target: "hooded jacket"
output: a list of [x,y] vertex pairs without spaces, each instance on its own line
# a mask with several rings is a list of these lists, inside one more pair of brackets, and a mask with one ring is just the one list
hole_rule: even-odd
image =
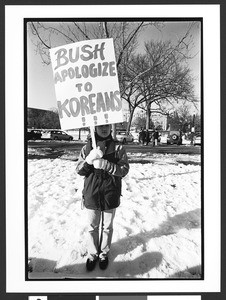
[[95,169],[93,165],[89,165],[85,160],[86,157],[92,149],[92,142],[90,138],[86,144],[81,150],[76,168],[76,171],[79,175],[84,176],[84,183],[83,194],[84,206],[88,209],[99,210],[103,211],[112,209],[117,207],[120,205],[121,187],[121,179],[128,173],[129,169],[129,165],[128,160],[125,149],[122,145],[117,145],[110,135],[107,139],[97,140],[97,146],[99,146],[103,153],[103,159],[107,160],[107,164],[104,170],[100,169]]

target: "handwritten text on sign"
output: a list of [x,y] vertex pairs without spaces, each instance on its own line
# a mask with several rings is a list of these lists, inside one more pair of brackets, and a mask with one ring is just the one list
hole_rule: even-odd
[[122,104],[120,96],[114,50],[113,39],[102,39],[98,40],[90,40],[66,45],[51,49],[50,52],[54,77],[55,88],[57,101],[57,105],[61,123],[61,128],[66,129],[90,126],[115,123],[123,121],[122,108]]

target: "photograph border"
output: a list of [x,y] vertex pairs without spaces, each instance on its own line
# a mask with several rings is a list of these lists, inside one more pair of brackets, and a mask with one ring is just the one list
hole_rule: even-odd
[[[6,229],[6,239],[7,237],[7,227]],[[15,290],[14,292],[21,292],[16,290]],[[7,92],[7,84],[6,86],[6,90]],[[144,292],[147,294],[148,292],[149,291]],[[7,111],[6,113],[6,118],[7,116]],[[7,78],[6,76],[6,80],[7,82]],[[198,290],[197,288],[196,293]],[[204,120],[205,124],[206,124],[206,123]],[[8,149],[7,147],[6,151]],[[21,261],[20,264],[21,266]],[[11,292],[13,292],[12,290]],[[100,294],[99,292],[98,294]],[[7,68],[7,65],[6,66]],[[8,93],[6,93],[6,94],[7,94]],[[7,98],[7,97],[6,96],[6,98]],[[21,109],[21,108],[20,107],[20,109]],[[217,126],[216,125],[216,127],[217,127]],[[206,130],[205,129],[205,131],[206,131]],[[7,145],[6,144],[6,146],[7,146]],[[6,221],[7,221],[7,220],[6,219]],[[104,281],[105,281],[105,280],[104,279]],[[46,286],[45,287],[46,289]],[[219,286],[218,287],[219,289]],[[91,291],[91,293],[92,293],[92,292]],[[154,293],[154,292],[153,291],[153,293]],[[171,293],[172,293],[172,292],[171,291]]]
[[[28,64],[27,41],[27,23],[36,21],[37,22],[71,22],[75,21],[80,22],[102,22],[103,20],[109,22],[121,22],[125,21],[138,22],[158,22],[190,22],[195,21],[200,22],[201,26],[200,33],[200,47],[201,51],[200,60],[200,104],[201,126],[201,131],[204,136],[203,111],[203,51],[202,53],[203,45],[203,18],[131,18],[133,19],[125,18],[79,18],[73,19],[67,18],[49,19],[37,18],[33,19],[27,18],[24,21],[24,92],[25,96],[24,107],[24,137],[27,133],[27,121],[28,113],[27,115],[28,101]],[[201,148],[201,181],[200,188],[201,194],[200,198],[201,208],[201,278],[185,278],[181,277],[175,278],[110,278],[104,278],[105,281],[110,281],[114,280],[119,281],[132,281],[130,280],[139,281],[170,280],[186,281],[193,280],[191,281],[203,280],[205,275],[204,272],[204,194],[204,164],[203,141],[202,139]],[[28,238],[29,240],[28,231],[29,233],[28,226],[28,176],[27,172],[28,168],[28,156],[27,151],[28,147],[28,143],[27,139],[24,139],[25,173],[25,216],[25,246],[25,280],[32,281],[56,281],[58,278],[29,278],[29,266],[27,262],[29,258],[28,249]],[[81,278],[78,277],[74,278],[63,278],[58,280],[75,281],[99,281],[103,279],[99,278]]]

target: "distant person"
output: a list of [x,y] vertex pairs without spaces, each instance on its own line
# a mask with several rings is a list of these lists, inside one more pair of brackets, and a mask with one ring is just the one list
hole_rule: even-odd
[[108,256],[111,244],[113,231],[113,222],[116,210],[116,208],[120,205],[121,185],[121,179],[129,172],[129,164],[125,148],[120,144],[119,146],[113,139],[111,133],[111,125],[95,126],[95,136],[97,148],[93,148],[92,139],[89,138],[86,145],[81,150],[76,168],[77,173],[84,177],[83,199],[84,205],[87,210],[88,234],[87,238],[88,258],[86,262],[87,271],[92,271],[95,267],[98,260],[100,269],[106,269],[108,265]]
[[182,136],[182,132],[179,128],[179,135],[177,145],[182,145],[182,139],[183,141]]
[[190,135],[191,143],[191,145],[195,145],[194,144],[195,133],[192,131]]
[[149,130],[147,129],[145,133],[145,140],[147,147],[150,141]]
[[159,132],[155,129],[154,133],[153,134],[153,146],[157,146],[158,144]]
[[145,138],[146,134],[143,128],[141,126],[141,131],[139,133],[139,143],[143,145],[144,145],[145,141]]

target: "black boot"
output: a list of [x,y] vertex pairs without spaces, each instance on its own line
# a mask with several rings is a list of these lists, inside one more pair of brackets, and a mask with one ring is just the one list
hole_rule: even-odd
[[100,257],[99,260],[99,265],[100,269],[105,270],[107,268],[109,261],[107,256],[103,257]]
[[98,257],[93,255],[89,257],[86,262],[86,267],[87,271],[91,271],[94,270],[95,267],[98,259]]

